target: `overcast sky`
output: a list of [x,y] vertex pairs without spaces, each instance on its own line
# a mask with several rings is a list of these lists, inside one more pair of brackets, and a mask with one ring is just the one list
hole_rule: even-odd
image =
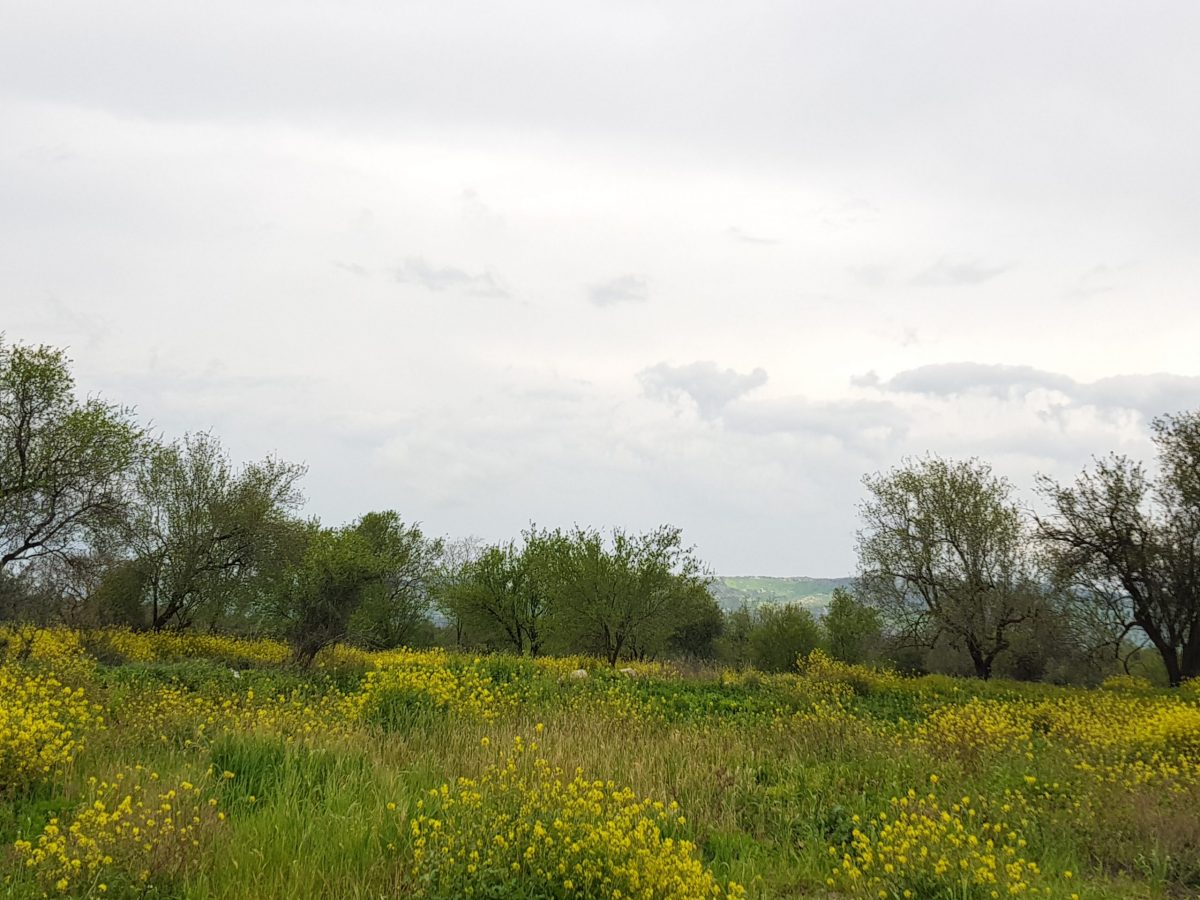
[[1147,423],[1154,414],[1200,405],[1200,61],[1200,4],[1193,2],[587,2],[50,2],[0,2],[0,327],[10,339],[69,346],[82,390],[132,404],[168,436],[211,427],[241,460],[272,452],[308,463],[308,510],[332,525],[369,509],[394,508],[436,533],[504,539],[528,524],[647,527],[674,522],[719,573],[835,575],[851,572],[860,477],[914,454],[981,455],[1028,493],[1038,471],[1067,478],[1097,452],[1148,454]]

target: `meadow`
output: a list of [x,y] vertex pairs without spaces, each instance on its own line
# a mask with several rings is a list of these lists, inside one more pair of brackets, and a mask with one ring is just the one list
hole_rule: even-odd
[[809,897],[841,898],[1113,898],[1198,896],[1200,880],[1200,692],[1190,686],[1171,692],[1125,676],[1093,689],[899,675],[837,663],[818,652],[801,661],[798,674],[680,670],[666,663],[635,664],[633,677],[590,659],[460,655],[438,650],[370,653],[341,645],[323,650],[310,670],[295,669],[285,644],[211,635],[51,630],[0,632],[0,895],[8,897],[314,898],[433,897],[592,898]]

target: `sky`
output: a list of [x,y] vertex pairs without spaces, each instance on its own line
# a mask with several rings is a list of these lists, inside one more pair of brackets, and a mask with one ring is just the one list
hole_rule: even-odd
[[436,534],[506,540],[531,523],[645,529],[671,522],[719,574],[840,576],[852,572],[861,477],[925,453],[986,459],[1033,506],[1036,474],[1068,480],[1095,455],[1115,451],[1149,459],[1148,421],[1156,415],[1200,406],[1200,165],[1200,6],[1192,2],[737,2],[293,2],[0,2],[0,329],[8,340],[68,347],[81,392],[130,405],[165,438],[212,429],[239,461],[275,454],[308,464],[306,511],[332,525],[387,507]]

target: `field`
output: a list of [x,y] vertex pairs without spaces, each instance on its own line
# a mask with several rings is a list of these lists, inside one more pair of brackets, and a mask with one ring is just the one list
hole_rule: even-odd
[[835,587],[850,588],[853,583],[853,578],[810,578],[804,577],[722,576],[717,578],[711,588],[713,594],[724,610],[733,611],[745,605],[752,609],[765,604],[795,603],[813,609],[827,606]]
[[666,664],[635,664],[632,676],[587,660],[462,656],[439,651],[367,653],[342,646],[323,651],[311,673],[293,670],[284,645],[216,636],[50,631],[0,634],[7,661],[0,668],[0,894],[11,897],[649,897],[1112,898],[1197,896],[1200,878],[1200,691],[1162,691],[1132,679],[1114,679],[1097,691],[934,677],[911,679],[838,664],[817,653],[794,675],[678,672]]

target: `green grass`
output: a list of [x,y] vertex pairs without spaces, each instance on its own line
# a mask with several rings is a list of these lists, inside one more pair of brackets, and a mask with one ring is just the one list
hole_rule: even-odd
[[[829,682],[786,676],[628,678],[600,671],[580,683],[561,679],[523,659],[451,659],[450,666],[479,667],[499,690],[520,690],[521,704],[492,721],[399,697],[375,719],[305,732],[249,716],[232,728],[211,711],[224,704],[257,709],[280,694],[317,705],[353,694],[360,677],[299,672],[285,668],[231,669],[210,659],[97,667],[82,683],[110,719],[107,729],[93,734],[73,764],[37,785],[0,794],[0,841],[34,840],[53,816],[65,821],[86,794],[87,781],[141,764],[162,783],[201,783],[226,818],[208,832],[186,874],[145,884],[115,880],[107,895],[213,898],[396,897],[414,891],[408,821],[427,792],[461,777],[476,778],[518,737],[539,742],[538,754],[565,770],[632,787],[639,795],[678,803],[687,818],[680,831],[719,880],[741,882],[753,897],[830,896],[831,847],[839,859],[855,830],[892,809],[891,800],[913,789],[925,791],[934,772],[944,797],[966,795],[999,804],[1006,792],[1029,791],[1028,782],[1062,785],[1021,827],[1031,856],[1048,872],[1075,874],[1054,897],[1117,898],[1183,897],[1200,895],[1200,829],[1194,812],[1200,793],[1190,781],[1178,797],[1108,789],[1077,769],[1072,750],[1036,736],[1032,751],[966,757],[910,738],[932,710],[980,698],[1000,704],[1046,703],[1091,695],[1077,690],[1001,682],[985,684],[938,678],[890,682],[862,672]],[[0,857],[0,871],[9,872],[0,896],[37,898],[42,892],[11,853]],[[144,712],[168,690],[179,711],[152,734]],[[1150,691],[1143,702],[1197,703],[1165,692]],[[975,897],[949,886],[945,898]],[[187,698],[207,698],[211,705],[189,706]],[[1083,812],[1071,805],[1080,796],[1089,799]]]

